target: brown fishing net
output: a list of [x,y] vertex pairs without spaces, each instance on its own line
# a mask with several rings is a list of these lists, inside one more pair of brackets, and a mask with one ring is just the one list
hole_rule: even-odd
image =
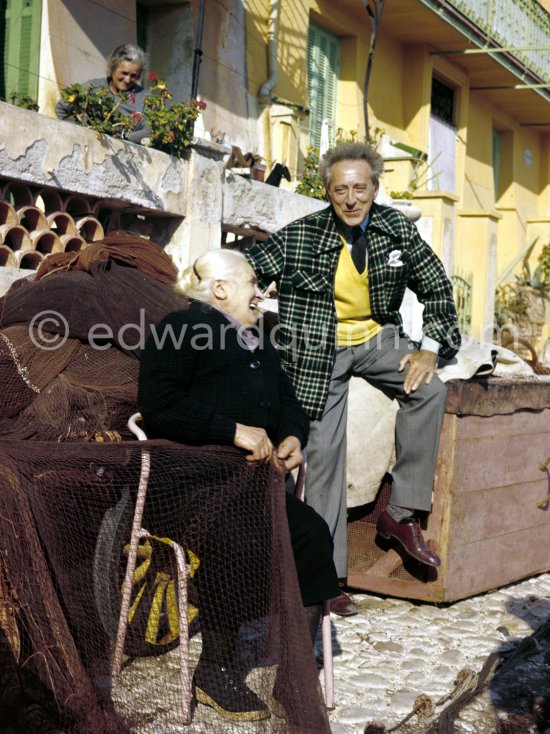
[[[330,732],[298,588],[288,530],[282,477],[269,465],[251,466],[237,449],[225,447],[191,447],[166,441],[136,441],[125,426],[135,409],[138,357],[150,326],[184,302],[153,273],[167,272],[166,255],[152,247],[146,273],[137,266],[108,258],[88,263],[84,271],[53,272],[37,280],[19,283],[0,302],[0,726],[13,732],[93,734],[127,732],[169,734],[173,732]],[[189,678],[209,643],[209,658],[233,667],[266,706],[263,720],[230,721],[208,705],[194,703],[190,725],[183,724],[178,625],[180,613],[175,559],[168,541],[179,543],[189,565],[187,618],[190,632]],[[113,677],[112,663],[132,521],[144,453],[149,452],[151,464],[143,525],[152,536],[140,542],[133,581],[128,629],[121,673]],[[48,310],[60,315],[59,323],[38,324],[36,315]],[[97,342],[86,337],[97,322],[109,327]]]

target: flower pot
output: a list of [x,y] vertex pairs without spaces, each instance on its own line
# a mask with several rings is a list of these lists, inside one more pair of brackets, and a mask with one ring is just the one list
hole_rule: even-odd
[[525,310],[521,313],[510,313],[510,322],[517,327],[519,337],[532,341],[535,341],[541,337],[545,321],[545,301],[537,290],[524,285],[519,290],[522,300],[525,304]]
[[403,213],[410,221],[414,222],[418,220],[422,216],[422,212],[420,208],[414,205],[411,200],[407,199],[392,199],[390,206],[394,207]]
[[255,162],[250,168],[250,174],[252,179],[257,181],[264,182],[265,173],[266,169],[266,165],[261,163]]

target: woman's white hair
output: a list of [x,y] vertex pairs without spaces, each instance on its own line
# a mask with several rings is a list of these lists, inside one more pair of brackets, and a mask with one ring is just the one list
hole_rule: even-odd
[[234,250],[212,249],[200,256],[178,276],[177,289],[191,298],[207,302],[211,301],[213,283],[218,280],[232,280],[238,276],[247,260],[241,252]]

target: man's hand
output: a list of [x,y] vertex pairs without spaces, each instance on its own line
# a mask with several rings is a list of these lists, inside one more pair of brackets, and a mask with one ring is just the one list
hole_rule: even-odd
[[269,460],[272,456],[274,447],[266,432],[263,428],[255,427],[237,423],[236,426],[235,436],[233,440],[233,444],[252,453],[245,457],[247,461],[264,461]]
[[417,390],[422,383],[430,384],[434,375],[436,367],[438,355],[434,352],[426,350],[420,350],[406,355],[400,360],[397,371],[402,372],[408,363],[410,365],[404,380],[404,391],[407,395]]
[[303,459],[301,451],[301,444],[298,438],[294,436],[288,436],[281,442],[277,448],[275,455],[279,461],[281,468],[286,472],[290,471],[301,464]]

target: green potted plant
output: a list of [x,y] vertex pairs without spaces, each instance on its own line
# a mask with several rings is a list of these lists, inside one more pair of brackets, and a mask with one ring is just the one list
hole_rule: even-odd
[[149,76],[149,93],[145,99],[143,113],[135,112],[130,115],[121,113],[120,106],[126,98],[131,99],[132,92],[122,95],[116,102],[106,88],[73,84],[62,90],[61,95],[69,103],[73,119],[79,124],[94,129],[99,137],[105,134],[122,138],[140,122],[145,122],[150,132],[145,144],[151,147],[168,153],[177,157],[183,157],[193,138],[194,121],[206,106],[204,101],[194,99],[187,102],[172,103],[172,95],[165,80],[160,79],[154,71]]
[[295,189],[296,193],[313,198],[325,200],[325,190],[319,174],[319,150],[311,145],[308,149],[306,157],[304,160],[304,166],[301,178]]
[[[326,193],[319,174],[320,150],[313,146],[307,148],[307,154],[304,160],[304,164],[301,178],[295,189],[296,193],[322,200],[326,200]],[[347,142],[359,142],[357,130],[352,130],[347,133],[343,128],[338,128],[335,137],[336,143]],[[384,129],[376,127],[368,140],[369,145],[375,150],[377,150],[384,134]]]
[[94,129],[98,138],[105,134],[117,137],[124,137],[125,132],[133,129],[135,123],[131,117],[122,114],[119,108],[128,95],[120,95],[119,101],[115,101],[107,88],[90,84],[86,86],[76,83],[64,88],[61,92],[62,98],[69,104],[72,118],[77,124]]
[[497,290],[495,302],[495,319],[497,326],[501,328],[507,326],[515,327],[517,337],[531,341],[535,346],[541,336],[545,321],[545,313],[547,305],[550,301],[550,245],[545,245],[538,259],[536,267],[532,270],[529,259],[530,251],[523,257],[521,272],[515,275],[513,281],[500,286]]
[[186,154],[187,149],[193,138],[194,122],[207,105],[204,101],[194,99],[188,102],[181,102],[171,103],[172,95],[165,80],[159,79],[155,72],[150,72],[149,77],[149,93],[145,100],[143,115],[151,131],[148,144],[151,147],[181,158]]
[[[11,104],[22,108],[34,111],[39,111],[39,106],[35,100],[31,97],[27,95],[21,94],[17,92],[13,92],[9,98]],[[0,100],[1,102],[6,100]]]

